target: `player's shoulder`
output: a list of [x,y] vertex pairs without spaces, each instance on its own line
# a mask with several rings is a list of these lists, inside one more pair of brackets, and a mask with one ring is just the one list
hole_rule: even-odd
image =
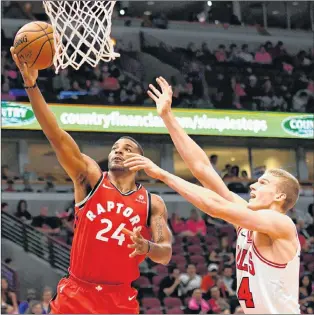
[[296,233],[296,228],[295,224],[291,218],[285,213],[282,213],[274,210],[268,209],[264,209],[266,210],[259,210],[258,213],[266,217],[268,221],[275,225],[275,226],[282,236],[294,237]]
[[155,194],[151,194],[151,198],[152,214],[156,214],[160,213],[165,212],[167,211],[166,206],[164,201],[159,195]]

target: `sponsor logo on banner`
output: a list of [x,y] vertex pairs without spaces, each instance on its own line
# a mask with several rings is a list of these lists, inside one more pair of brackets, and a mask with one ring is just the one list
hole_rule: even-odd
[[1,110],[2,126],[7,126],[5,127],[12,126],[12,127],[26,125],[33,123],[36,119],[33,111],[31,107],[20,104],[16,105],[14,103],[14,105],[10,103],[2,102]]
[[313,115],[308,115],[303,117],[293,116],[289,117],[284,120],[283,119],[282,126],[283,130],[289,134],[294,136],[307,138],[312,137],[313,139],[314,135],[313,133],[314,131],[313,127],[314,123],[314,119]]

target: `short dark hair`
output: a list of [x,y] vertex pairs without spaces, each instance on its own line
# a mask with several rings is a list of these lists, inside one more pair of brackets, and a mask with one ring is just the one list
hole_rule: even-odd
[[219,157],[215,154],[214,154],[210,156],[210,160],[215,159],[217,159]]
[[127,139],[133,142],[137,145],[138,149],[139,150],[141,155],[144,156],[144,151],[142,147],[139,143],[140,142],[138,142],[133,138],[129,136],[122,136],[124,137],[120,137],[119,140],[122,139]]

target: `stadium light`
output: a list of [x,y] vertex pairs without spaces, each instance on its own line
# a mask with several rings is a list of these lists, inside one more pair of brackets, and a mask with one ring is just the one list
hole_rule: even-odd
[[207,1],[207,5],[210,6],[212,6],[212,1]]

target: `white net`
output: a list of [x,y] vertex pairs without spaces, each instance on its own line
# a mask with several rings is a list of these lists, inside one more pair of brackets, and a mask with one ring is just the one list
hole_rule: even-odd
[[110,36],[112,23],[111,18],[116,1],[43,1],[44,6],[46,13],[49,16],[54,32],[55,53],[54,62],[57,74],[60,68],[62,69],[71,66],[78,71],[81,66],[85,62],[94,67],[102,60],[108,62],[120,56],[114,50],[113,43]]

